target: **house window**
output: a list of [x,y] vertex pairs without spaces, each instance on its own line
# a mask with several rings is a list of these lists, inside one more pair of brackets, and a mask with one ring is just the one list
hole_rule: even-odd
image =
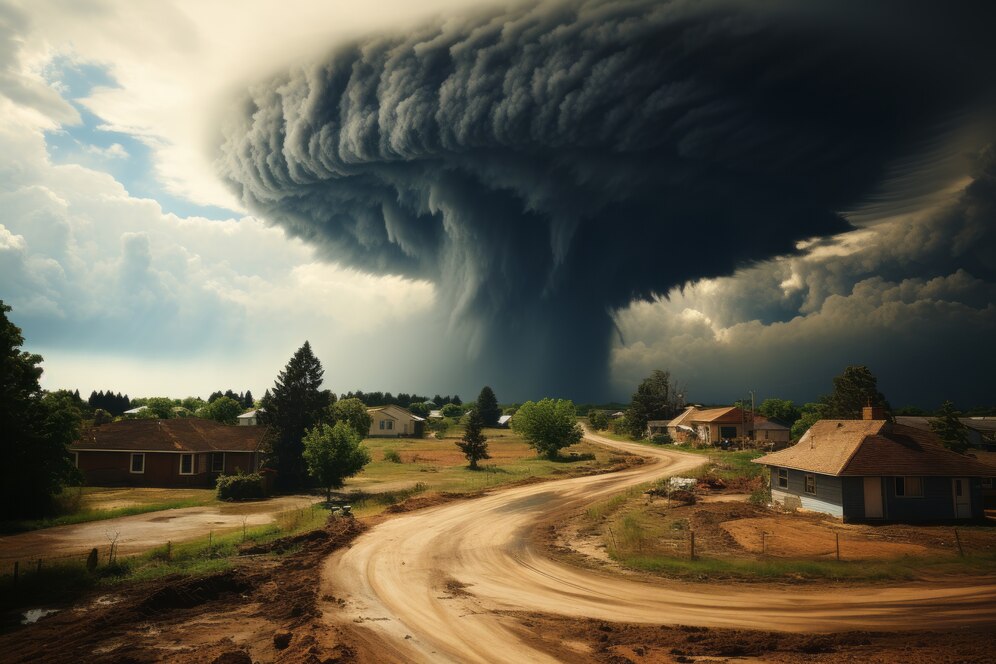
[[180,468],[179,473],[182,475],[192,475],[194,472],[194,454],[180,454]]
[[982,480],[982,488],[988,489],[992,489],[993,487],[993,479],[991,478],[986,478]]
[[895,495],[898,497],[923,497],[923,485],[921,477],[895,477]]
[[211,460],[211,471],[214,472],[220,473],[224,472],[224,453],[213,453]]
[[379,423],[379,428],[380,430],[384,430],[385,428],[385,424],[386,424],[384,420],[380,420]]
[[389,430],[393,430],[394,427],[393,426],[394,422],[392,421],[387,421],[386,424],[386,428]]
[[816,495],[816,476],[808,473],[805,477],[805,492],[811,494]]
[[727,426],[721,426],[720,429],[720,438],[725,439],[732,439],[738,437],[738,428],[735,426],[731,427]]
[[778,486],[781,488],[788,488],[788,476],[787,469],[778,469]]
[[140,474],[144,473],[145,467],[145,453],[131,453],[130,472],[136,474]]

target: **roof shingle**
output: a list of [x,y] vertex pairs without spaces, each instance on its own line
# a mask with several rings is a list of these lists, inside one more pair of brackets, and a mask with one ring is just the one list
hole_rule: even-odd
[[124,420],[86,429],[79,440],[70,445],[71,450],[127,450],[186,452],[222,451],[257,451],[267,430],[266,427],[231,426],[200,418],[183,418],[166,420]]

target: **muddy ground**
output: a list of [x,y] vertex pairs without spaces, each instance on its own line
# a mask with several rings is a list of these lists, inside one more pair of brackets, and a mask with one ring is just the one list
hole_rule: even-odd
[[[93,662],[97,663],[194,662],[209,664],[248,664],[252,662],[330,663],[341,662],[379,663],[386,661],[374,642],[358,638],[353,630],[330,624],[321,616],[338,611],[342,600],[319,593],[322,560],[350,542],[370,525],[354,519],[333,519],[325,529],[244,550],[245,560],[237,569],[200,579],[174,578],[122,587],[118,592],[87,595],[74,605],[31,625],[0,635],[0,662]],[[996,662],[996,632],[989,627],[933,632],[850,632],[841,634],[813,635],[697,627],[633,625],[521,612],[502,612],[501,619],[534,646],[564,661],[609,663],[692,662]],[[721,526],[733,512],[752,519],[759,515],[751,505],[732,503],[701,504],[695,523],[704,533],[714,523],[715,536],[729,542],[733,537]],[[389,510],[399,514],[455,500],[455,496],[419,496]],[[926,546],[940,546],[941,539],[920,541]],[[265,555],[284,550],[294,551],[278,558]],[[801,523],[818,523],[807,514]],[[904,527],[896,526],[892,532],[899,537]],[[388,514],[369,523],[391,518]]]

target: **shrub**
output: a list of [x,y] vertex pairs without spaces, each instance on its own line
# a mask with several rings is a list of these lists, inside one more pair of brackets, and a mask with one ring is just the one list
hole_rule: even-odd
[[670,435],[666,433],[660,433],[655,435],[651,438],[651,442],[658,445],[665,445],[672,444],[673,441]]
[[383,454],[383,460],[388,462],[400,464],[402,461],[401,457],[398,451],[393,449],[388,449]]
[[251,474],[222,475],[217,478],[217,491],[219,499],[235,501],[260,499],[265,497],[263,479],[261,475],[255,473]]
[[771,495],[770,488],[766,486],[763,486],[752,491],[749,498],[749,502],[754,505],[761,506],[768,506],[771,502]]

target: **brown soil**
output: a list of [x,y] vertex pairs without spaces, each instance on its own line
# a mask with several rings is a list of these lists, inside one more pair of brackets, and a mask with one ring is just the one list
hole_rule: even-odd
[[654,626],[607,622],[522,612],[508,612],[518,637],[555,658],[579,663],[644,664],[656,663],[719,662],[825,663],[850,662],[890,664],[897,662],[908,664],[979,663],[996,662],[996,633],[986,627],[942,632],[926,631],[896,632],[852,632],[814,635],[682,626]]
[[177,577],[123,587],[112,600],[94,596],[83,598],[75,606],[8,634],[0,635],[0,653],[4,662],[177,662],[303,662],[350,661],[353,651],[337,631],[321,622],[322,607],[335,604],[335,598],[318,596],[321,561],[333,551],[347,545],[367,527],[352,518],[332,519],[324,529],[244,549],[245,555],[284,551],[296,546],[301,549],[278,561],[257,559],[236,569],[201,578]]
[[865,559],[890,559],[905,555],[926,555],[930,550],[926,546],[905,542],[898,542],[879,539],[874,533],[838,528],[824,521],[811,521],[778,516],[741,519],[722,523],[720,527],[731,536],[742,549],[751,553],[763,553],[773,556],[797,558],[801,557],[810,558],[818,557],[835,558],[838,541],[840,545],[840,558],[844,560]]

